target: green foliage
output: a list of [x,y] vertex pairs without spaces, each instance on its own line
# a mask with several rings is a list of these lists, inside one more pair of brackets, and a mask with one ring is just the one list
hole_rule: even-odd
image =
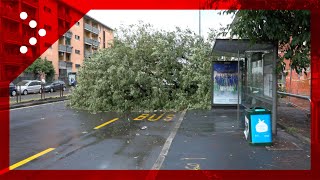
[[227,26],[224,33],[230,30],[231,35],[235,35],[241,38],[248,38],[254,42],[270,42],[279,45],[280,49],[284,50],[284,57],[280,58],[278,72],[284,71],[285,67],[284,58],[291,60],[291,66],[299,74],[310,65],[310,52],[311,48],[310,39],[310,11],[302,10],[278,10],[274,11],[266,10],[243,10],[239,11],[229,10],[222,13],[235,14],[235,21]]
[[138,25],[132,25],[126,28],[121,27],[118,35],[114,40],[111,48],[101,50],[94,54],[90,59],[86,59],[83,66],[78,73],[78,86],[71,95],[71,107],[78,108],[94,111],[126,111],[149,110],[161,109],[166,110],[178,110],[186,108],[206,108],[210,107],[211,99],[211,63],[210,54],[212,46],[194,33],[189,30],[182,30],[178,28],[174,31],[168,32],[160,30],[155,30],[150,24],[142,24]]
[[46,75],[46,79],[50,79],[54,76],[55,72],[54,68],[51,62],[46,59],[47,58],[43,59],[39,58],[33,62],[25,71],[27,73],[32,73],[36,76],[40,74],[41,73],[45,73]]

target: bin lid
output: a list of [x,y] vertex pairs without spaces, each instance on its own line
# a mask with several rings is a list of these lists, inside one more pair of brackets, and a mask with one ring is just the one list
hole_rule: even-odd
[[262,107],[253,107],[245,110],[248,112],[269,112],[271,111],[267,109]]

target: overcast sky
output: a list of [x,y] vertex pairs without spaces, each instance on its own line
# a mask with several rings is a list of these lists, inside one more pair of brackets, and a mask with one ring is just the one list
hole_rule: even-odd
[[[176,26],[181,27],[179,28],[184,29],[189,28],[198,34],[199,32],[199,10],[92,10],[87,14],[96,19],[106,25],[116,30],[121,24],[125,25],[136,24],[141,21],[152,24],[156,28],[167,30],[174,30]],[[207,38],[207,34],[210,28],[219,30],[219,28],[228,24],[232,22],[233,17],[230,15],[220,15],[216,14],[220,11],[212,10],[201,10],[201,35]]]

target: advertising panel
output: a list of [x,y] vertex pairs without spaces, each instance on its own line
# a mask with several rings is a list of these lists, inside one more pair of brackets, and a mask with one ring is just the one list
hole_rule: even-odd
[[[213,65],[213,83],[214,81],[213,88],[213,104],[226,104],[228,105],[233,104],[237,104],[238,102],[238,89],[240,89],[238,86],[238,62],[214,62]],[[240,103],[241,101],[241,95],[240,97]]]

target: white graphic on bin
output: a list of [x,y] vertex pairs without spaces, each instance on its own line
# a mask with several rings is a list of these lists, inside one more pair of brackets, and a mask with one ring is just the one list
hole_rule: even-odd
[[257,124],[255,128],[256,128],[256,132],[261,133],[269,131],[268,130],[268,125],[263,121],[265,120],[260,120],[259,118],[258,122],[259,121]]

